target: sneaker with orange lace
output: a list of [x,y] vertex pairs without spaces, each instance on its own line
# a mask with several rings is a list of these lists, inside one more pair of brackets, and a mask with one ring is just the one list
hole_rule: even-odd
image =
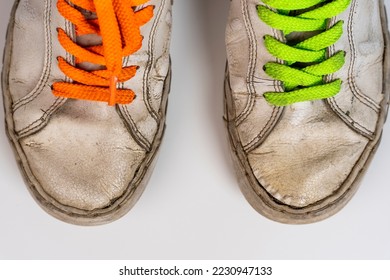
[[6,117],[7,132],[15,151],[17,159],[30,191],[41,207],[51,215],[66,222],[83,225],[96,225],[110,222],[126,214],[141,195],[150,176],[164,131],[170,76],[169,41],[171,26],[171,0],[33,0],[27,1],[19,0],[15,3],[9,27],[4,61],[2,82]]

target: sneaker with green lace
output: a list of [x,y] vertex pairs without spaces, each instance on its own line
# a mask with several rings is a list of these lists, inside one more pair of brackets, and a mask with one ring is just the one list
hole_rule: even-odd
[[263,215],[278,222],[295,224],[316,222],[334,214],[347,204],[355,192],[378,146],[387,113],[389,100],[389,38],[383,1],[348,0],[232,0],[226,36],[228,64],[225,83],[225,116],[235,165],[242,191],[252,206]]

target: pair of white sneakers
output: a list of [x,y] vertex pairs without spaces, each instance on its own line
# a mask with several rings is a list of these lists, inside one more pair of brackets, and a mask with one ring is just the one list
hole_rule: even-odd
[[[140,197],[152,172],[165,127],[167,102],[171,78],[169,49],[172,0],[16,0],[8,30],[2,81],[7,131],[29,190],[40,206],[50,214],[66,222],[82,225],[96,225],[110,222],[126,214]],[[353,195],[378,145],[387,113],[389,97],[388,82],[388,48],[389,38],[383,1],[349,0],[288,0],[232,0],[226,38],[228,63],[225,82],[225,118],[234,161],[241,189],[251,205],[259,212],[269,218],[283,223],[308,223],[321,220],[339,211]]]

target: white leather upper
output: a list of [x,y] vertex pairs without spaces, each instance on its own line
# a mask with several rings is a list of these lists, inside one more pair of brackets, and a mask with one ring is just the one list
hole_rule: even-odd
[[380,1],[352,0],[350,7],[343,13],[329,23],[334,24],[340,20],[344,20],[344,32],[341,39],[329,49],[329,55],[342,50],[346,52],[346,62],[343,68],[335,74],[325,78],[329,81],[339,78],[343,81],[341,92],[332,99],[299,103],[284,107],[275,107],[267,103],[262,94],[269,91],[283,91],[281,84],[268,76],[263,70],[263,66],[268,62],[277,60],[269,54],[264,45],[264,35],[270,35],[283,41],[282,33],[271,28],[260,19],[257,13],[257,5],[261,5],[262,1],[252,0],[233,0],[226,33],[229,79],[233,103],[229,109],[235,117],[235,128],[239,137],[240,147],[246,154],[251,170],[261,186],[275,199],[285,204],[295,207],[304,207],[318,202],[333,195],[344,183],[356,167],[371,140],[376,139],[383,126],[378,124],[382,114],[384,96],[383,87],[384,40],[383,33],[384,24],[381,12],[384,4]]
[[350,8],[333,21],[344,20],[344,33],[342,39],[337,42],[333,47],[330,53],[340,50],[346,50],[346,62],[342,71],[337,72],[332,78],[341,78],[343,82],[342,91],[328,102],[332,108],[346,123],[357,130],[357,132],[365,135],[371,139],[375,135],[380,109],[380,104],[383,99],[383,65],[384,43],[379,1],[366,1],[352,0]]
[[53,202],[87,211],[106,207],[132,186],[135,174],[143,172],[141,165],[148,153],[154,153],[161,139],[156,139],[157,130],[164,125],[165,113],[160,108],[166,83],[169,66],[169,41],[171,29],[171,0],[151,0],[146,4],[155,6],[153,19],[141,27],[141,33],[144,37],[142,48],[134,54],[124,59],[123,65],[139,65],[136,76],[120,86],[135,91],[136,98],[130,105],[110,107],[104,103],[57,98],[51,93],[51,86],[54,82],[68,80],[57,66],[57,57],[62,56],[72,63],[75,59],[63,49],[57,39],[57,27],[63,28],[70,36],[74,38],[74,26],[63,18],[57,11],[56,0],[20,0],[15,17],[9,79],[9,90],[13,105],[13,118],[15,134],[21,145],[34,181],[39,192]]

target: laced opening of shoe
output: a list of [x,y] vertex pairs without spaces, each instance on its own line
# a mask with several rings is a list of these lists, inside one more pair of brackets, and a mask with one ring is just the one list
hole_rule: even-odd
[[[127,81],[135,76],[138,66],[123,67],[122,62],[123,58],[128,56],[139,50],[142,46],[143,37],[140,30],[141,26],[148,22],[153,16],[154,6],[145,4],[150,0],[58,0],[57,9],[61,15],[75,26],[76,36],[93,35],[97,36],[101,39],[97,45],[83,46],[69,36],[64,29],[58,28],[58,38],[62,47],[75,58],[75,66],[62,57],[58,57],[58,64],[61,71],[73,82],[57,82],[52,85],[52,93],[58,97],[107,102],[111,106],[118,104],[130,104],[135,97],[135,93],[129,89],[118,89],[118,84]],[[80,65],[84,63],[98,65],[97,70],[88,70]]]
[[[327,57],[327,49],[338,41],[343,33],[343,21],[339,21],[329,28],[329,20],[345,11],[350,6],[351,0],[261,0],[268,6],[261,5],[257,6],[260,19],[273,28],[281,30],[286,38],[284,43],[269,35],[264,36],[264,43],[268,51],[275,57],[285,62],[282,63],[270,62],[264,65],[264,71],[273,79],[283,82],[284,92],[268,92],[263,95],[270,104],[277,106],[284,106],[299,102],[330,98],[340,93],[342,82],[340,78],[326,83],[326,76],[339,71],[345,63],[345,51],[336,52],[332,57]],[[298,42],[301,37],[303,41]]]

